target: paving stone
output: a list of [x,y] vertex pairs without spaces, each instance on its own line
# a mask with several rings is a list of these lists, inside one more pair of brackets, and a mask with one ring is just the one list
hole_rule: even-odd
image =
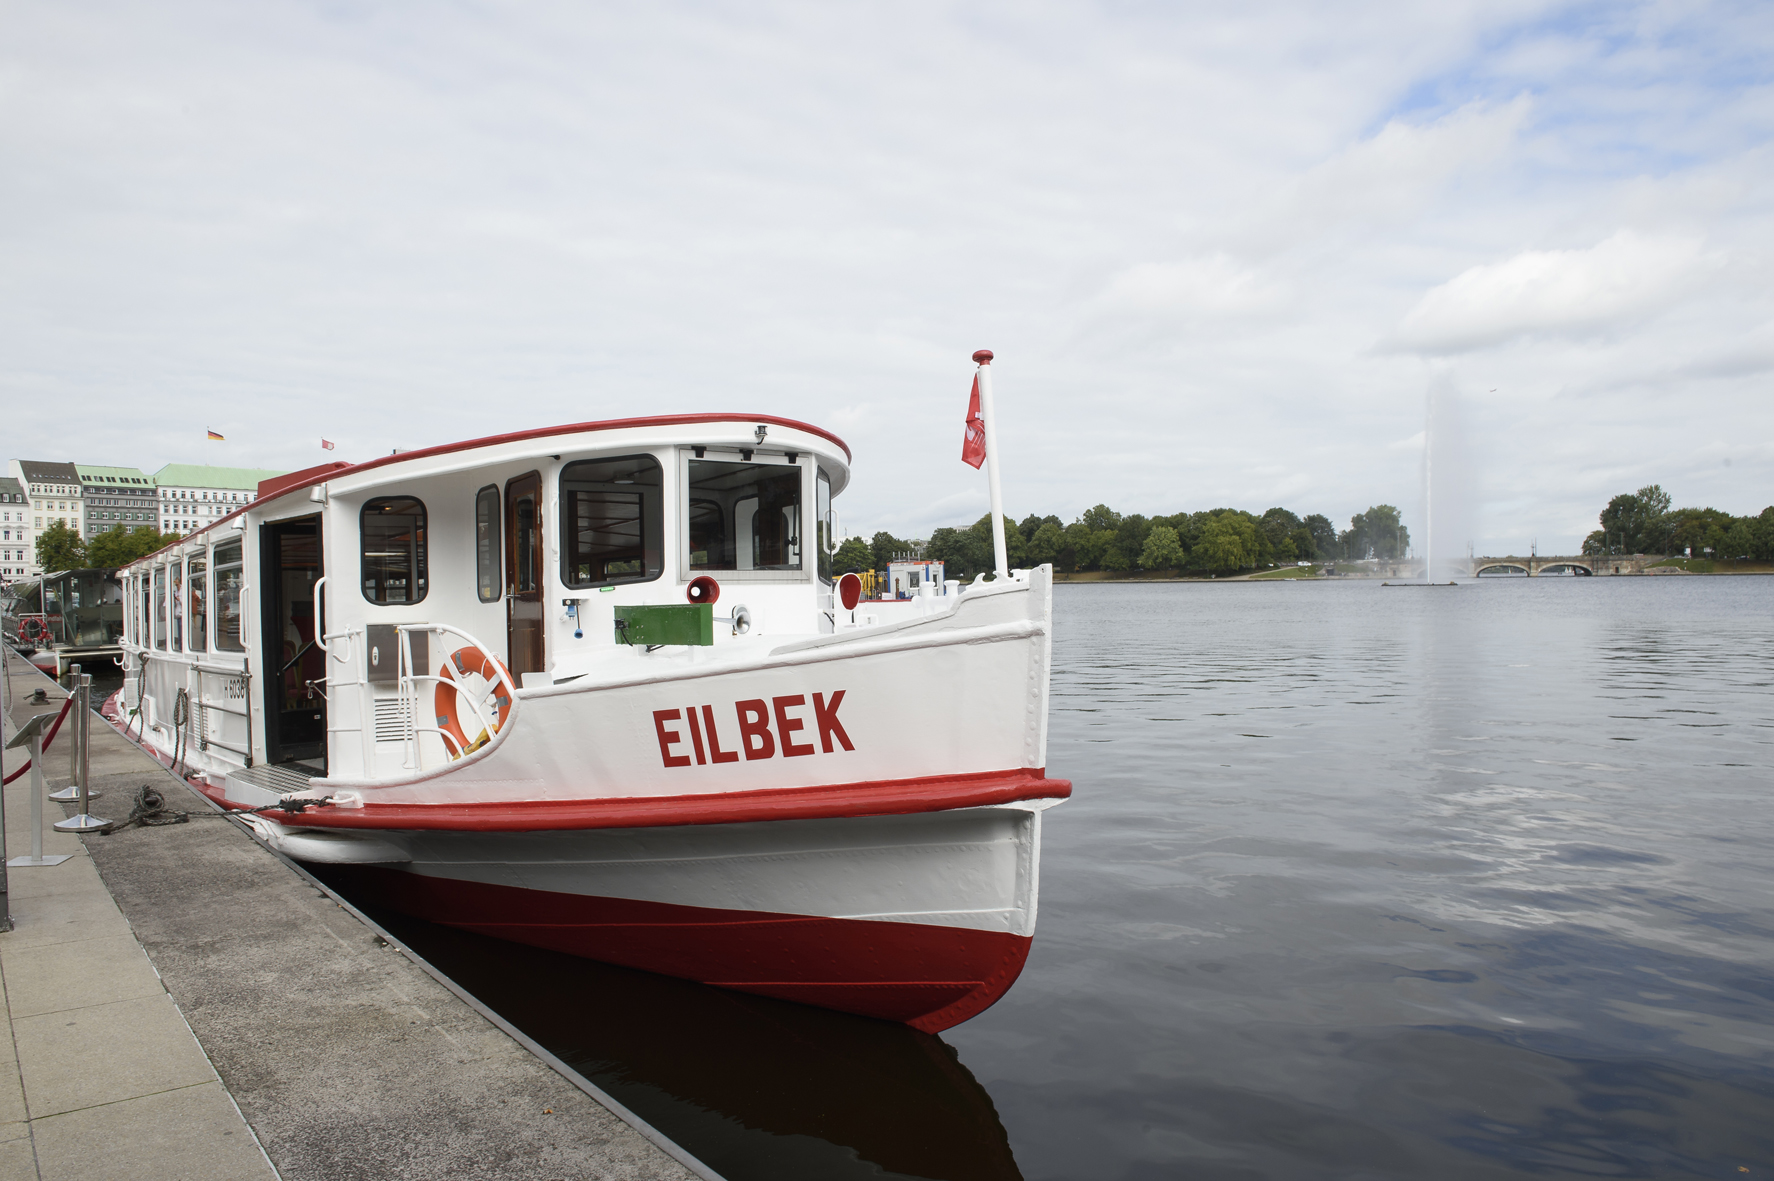
[[215,1073],[169,996],[165,994],[12,1020],[26,1104],[33,1119],[215,1080]]
[[219,1082],[206,1083],[40,1119],[33,1125],[42,1181],[141,1181],[148,1178],[176,1178],[180,1181],[270,1181],[276,1176]]

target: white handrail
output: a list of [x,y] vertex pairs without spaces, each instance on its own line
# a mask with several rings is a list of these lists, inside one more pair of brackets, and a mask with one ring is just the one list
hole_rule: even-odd
[[330,655],[330,651],[324,631],[325,615],[323,590],[327,582],[327,576],[323,575],[315,582],[313,589],[314,617],[315,630],[319,638],[317,642],[322,651]]
[[[454,758],[461,758],[466,749],[440,727],[422,727],[418,725],[420,704],[418,699],[419,683],[449,684],[460,701],[466,701],[484,730],[491,736],[507,730],[515,720],[518,709],[516,687],[502,661],[473,635],[459,628],[442,624],[421,623],[395,625],[401,640],[399,651],[399,695],[406,707],[407,723],[403,769],[423,770],[421,749],[418,736],[423,732],[438,732],[449,745],[458,747]],[[462,682],[439,675],[415,674],[411,648],[412,634],[456,635],[483,656],[483,664],[490,664],[496,671],[495,685],[504,682],[509,702],[497,727],[490,721],[476,698],[468,694]],[[452,652],[442,658],[449,661],[453,656]],[[482,693],[483,699],[491,694]]]

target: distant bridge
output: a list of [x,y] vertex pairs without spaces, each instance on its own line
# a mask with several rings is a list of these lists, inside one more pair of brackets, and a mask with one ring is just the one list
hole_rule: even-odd
[[1543,575],[1607,576],[1645,573],[1647,566],[1665,560],[1662,555],[1579,555],[1575,556],[1529,555],[1530,556],[1478,557],[1456,561],[1457,572],[1467,577],[1490,575],[1538,576]]

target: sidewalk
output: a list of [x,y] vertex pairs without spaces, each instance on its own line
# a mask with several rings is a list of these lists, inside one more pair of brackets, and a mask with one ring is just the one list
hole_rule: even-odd
[[[580,1179],[683,1181],[716,1175],[645,1126],[627,1123],[243,831],[96,716],[89,751],[97,817],[127,816],[137,788],[151,783],[190,823],[83,837],[45,833],[45,853],[73,853],[61,866],[10,870],[15,932],[0,934],[0,967],[17,1058],[0,1054],[0,1180],[79,1178],[83,1181],[281,1177],[282,1181]],[[6,789],[8,857],[30,854],[28,773]],[[26,701],[41,679],[13,659],[14,720],[61,709],[58,687],[40,707]],[[68,782],[67,729],[45,759],[48,790]],[[45,826],[72,810],[46,801]]]
[[[44,853],[72,855],[54,867],[12,867],[7,872],[15,931],[0,935],[0,975],[10,1036],[0,1054],[0,1179],[19,1179],[273,1178],[277,1175],[103,883],[80,838],[52,830],[65,809],[44,801]],[[5,788],[7,856],[28,856],[31,850],[29,772]],[[46,791],[66,785],[71,728],[66,726],[46,758]],[[18,718],[59,710],[64,693],[51,687],[46,705],[19,704]],[[15,677],[15,691],[47,683],[39,678]],[[9,771],[24,764],[17,750],[5,759]],[[16,730],[7,718],[6,738]]]

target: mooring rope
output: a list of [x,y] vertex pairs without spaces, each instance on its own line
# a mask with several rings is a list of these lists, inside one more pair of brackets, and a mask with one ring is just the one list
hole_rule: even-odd
[[180,688],[177,692],[174,705],[173,716],[175,731],[175,743],[172,762],[170,768],[175,774],[179,774],[179,767],[183,762],[187,744],[185,728],[189,719],[190,709],[189,697],[186,689]]
[[136,677],[137,699],[123,730],[124,737],[129,738],[129,729],[139,721],[142,725],[137,731],[137,739],[145,739],[145,679],[148,657],[144,654],[139,656]]
[[136,791],[131,812],[127,818],[112,823],[99,831],[106,836],[134,826],[153,827],[187,823],[190,819],[221,818],[254,814],[277,810],[292,814],[300,813],[310,806],[321,807],[334,806],[331,797],[316,799],[285,799],[273,804],[250,809],[196,813],[174,810],[167,807],[164,795],[152,785],[144,784]]

